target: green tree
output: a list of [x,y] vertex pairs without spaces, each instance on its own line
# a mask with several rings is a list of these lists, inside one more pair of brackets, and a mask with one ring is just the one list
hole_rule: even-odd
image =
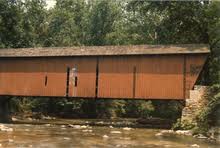
[[22,25],[21,19],[22,21],[22,4],[20,0],[0,0],[0,47],[6,47],[4,48],[15,47],[22,47],[22,34],[23,30],[22,27],[21,23]]
[[[205,17],[205,11],[207,7],[207,4],[197,1],[191,1],[187,2],[181,1],[180,2],[174,1],[158,1],[154,2],[150,1],[138,1],[134,0],[129,3],[129,8],[136,9],[142,16],[148,16],[147,19],[149,19],[149,15],[155,14],[152,18],[151,25],[154,24],[153,21],[157,21],[158,23],[152,26],[149,30],[155,30],[157,37],[157,44],[175,44],[204,43],[208,43],[207,24]],[[142,26],[145,26],[144,22]],[[148,20],[143,20],[146,21]]]
[[206,78],[204,79],[206,84],[210,85],[211,84],[220,84],[220,2],[216,1],[212,1],[214,2],[210,2],[209,6],[206,10],[206,19],[208,23],[208,30],[207,32],[209,36],[209,43],[211,51],[211,53],[209,57],[209,61],[207,63],[205,69],[206,67],[205,74]]
[[48,27],[47,14],[46,5],[45,0],[25,0],[24,7],[22,23],[24,32],[23,30],[23,45],[25,45],[27,47],[32,47],[43,46],[44,44],[44,42],[47,36]]
[[89,42],[90,45],[105,45],[108,43],[107,38],[109,38],[108,34],[109,34],[115,31],[115,24],[121,19],[121,15],[120,2],[119,4],[116,0],[115,2],[113,1],[102,0],[98,1],[94,1],[95,3],[91,10],[90,19],[89,33],[90,37]]
[[148,1],[138,1],[132,0],[134,1],[130,1],[126,6],[126,15],[127,25],[125,26],[126,28],[127,36],[129,39],[130,44],[158,44],[158,28],[160,28],[162,22],[165,17],[166,13],[158,13],[158,11],[156,11],[148,6],[148,5],[152,3]]
[[85,42],[85,38],[86,18],[87,6],[84,0],[58,0],[56,4],[51,13],[51,17],[50,19],[48,37],[47,41],[45,45],[48,46],[72,46],[81,45]]

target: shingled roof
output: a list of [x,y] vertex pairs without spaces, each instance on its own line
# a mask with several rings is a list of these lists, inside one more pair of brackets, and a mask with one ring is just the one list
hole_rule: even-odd
[[145,55],[166,54],[189,54],[206,53],[210,53],[209,48],[207,45],[201,44],[186,44],[184,45],[139,45],[117,46],[87,46],[69,47],[65,47],[35,48],[18,48],[4,49],[0,49],[0,57],[44,57],[75,56],[98,56],[119,55]]

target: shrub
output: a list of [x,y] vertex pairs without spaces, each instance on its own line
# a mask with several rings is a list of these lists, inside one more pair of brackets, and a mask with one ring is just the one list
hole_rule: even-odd
[[199,133],[203,134],[207,133],[207,132],[213,124],[214,122],[212,116],[217,108],[219,105],[220,107],[220,85],[218,84],[211,86],[208,90],[205,96],[205,99],[203,107],[199,114],[195,117],[197,125],[194,129],[194,133]]
[[143,118],[151,116],[153,111],[154,111],[154,106],[153,106],[151,101],[141,100],[127,100],[125,107],[125,116],[128,117],[138,118],[139,117]]

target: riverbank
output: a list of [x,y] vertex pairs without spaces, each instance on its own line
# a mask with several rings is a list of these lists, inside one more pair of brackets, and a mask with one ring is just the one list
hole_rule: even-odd
[[65,125],[79,125],[98,126],[107,126],[122,127],[141,128],[148,128],[165,129],[169,129],[172,127],[173,121],[165,119],[155,118],[138,119],[132,118],[125,118],[105,119],[67,119],[51,117],[47,116],[43,116],[41,119],[29,117],[13,116],[12,119],[12,123],[17,124],[46,124]]
[[161,137],[165,137],[173,135],[188,136],[193,137],[197,139],[202,140],[213,142],[220,144],[220,130],[216,131],[210,130],[210,132],[209,136],[207,136],[200,134],[193,134],[193,131],[191,130],[175,130],[177,131],[173,130],[162,130],[156,134],[156,136]]

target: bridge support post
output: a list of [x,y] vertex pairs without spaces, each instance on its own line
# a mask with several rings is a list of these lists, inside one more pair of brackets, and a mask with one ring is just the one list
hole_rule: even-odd
[[182,111],[182,115],[181,120],[182,123],[186,122],[187,123],[196,124],[195,118],[198,113],[202,110],[204,95],[206,93],[207,87],[205,86],[198,86],[198,85],[194,87],[194,90],[190,90],[190,96],[185,102],[185,106]]
[[11,115],[10,112],[9,104],[10,98],[6,97],[0,97],[0,122],[3,123],[8,123],[12,121]]

